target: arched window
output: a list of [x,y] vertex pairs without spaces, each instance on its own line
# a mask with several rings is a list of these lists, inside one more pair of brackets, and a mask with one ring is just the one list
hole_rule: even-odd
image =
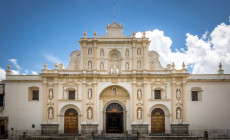
[[88,51],[88,55],[92,55],[92,48],[89,48]]
[[137,55],[141,55],[141,48],[138,48],[137,51]]
[[28,90],[28,101],[39,101],[39,88],[37,87],[29,87]]

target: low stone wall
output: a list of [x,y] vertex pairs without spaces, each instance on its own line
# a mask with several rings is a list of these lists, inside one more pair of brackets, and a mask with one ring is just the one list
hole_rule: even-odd
[[41,131],[41,135],[58,135],[58,132],[59,124],[41,124],[41,128],[42,130]]
[[138,131],[140,134],[148,134],[148,124],[133,124],[131,125],[132,129],[132,134],[137,134]]

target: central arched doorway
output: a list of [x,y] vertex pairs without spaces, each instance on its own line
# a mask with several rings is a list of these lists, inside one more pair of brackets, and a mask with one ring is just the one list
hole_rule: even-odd
[[64,120],[64,133],[78,133],[78,114],[76,110],[72,108],[70,108],[65,111]]
[[163,110],[159,108],[155,108],[151,113],[151,133],[165,133],[165,114]]
[[106,109],[106,133],[123,133],[123,111],[124,111],[122,106],[120,104],[116,103],[111,103]]

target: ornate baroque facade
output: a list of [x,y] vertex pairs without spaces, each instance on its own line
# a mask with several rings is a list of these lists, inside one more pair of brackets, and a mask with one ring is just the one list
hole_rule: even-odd
[[34,135],[47,134],[73,133],[88,134],[94,131],[97,133],[135,133],[138,131],[143,134],[158,133],[179,133],[188,134],[190,130],[217,128],[215,129],[229,129],[230,123],[226,122],[230,116],[230,112],[226,111],[230,105],[229,101],[230,81],[230,75],[224,74],[221,65],[218,74],[202,74],[196,75],[187,73],[184,63],[181,70],[176,70],[174,64],[168,64],[165,69],[160,65],[158,52],[148,50],[150,42],[146,37],[144,31],[142,38],[135,38],[135,32],[132,33],[132,37],[123,35],[123,27],[114,22],[106,27],[106,35],[102,36],[98,36],[95,30],[93,38],[87,38],[86,32],[79,42],[81,50],[73,51],[70,55],[70,63],[65,69],[62,64],[55,64],[53,70],[48,70],[46,63],[41,74],[36,76],[28,75],[11,75],[10,65],[8,69],[5,82],[6,86],[6,92],[4,116],[8,118],[7,129],[9,134],[13,136],[22,134],[23,130],[28,130],[28,134]]

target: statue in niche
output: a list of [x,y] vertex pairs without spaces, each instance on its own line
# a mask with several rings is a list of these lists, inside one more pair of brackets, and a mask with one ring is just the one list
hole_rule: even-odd
[[118,70],[115,64],[111,70],[111,74],[118,74]]
[[141,67],[141,63],[140,59],[137,63],[137,68],[140,69]]
[[100,64],[100,69],[103,70],[104,70],[104,63],[102,61]]
[[182,90],[178,89],[176,91],[176,97],[180,99],[181,97],[181,91]]
[[139,108],[137,114],[138,119],[141,119],[142,117],[142,113],[141,108]]
[[49,89],[49,98],[53,98],[53,89]]
[[129,51],[130,50],[126,49],[125,56],[128,57],[129,57]]
[[90,47],[88,50],[88,55],[91,55],[92,53],[92,49]]
[[125,66],[126,68],[127,71],[129,68],[129,63],[127,61]]
[[141,49],[139,47],[137,50],[137,55],[141,55]]
[[113,54],[112,55],[112,59],[114,60],[118,59],[118,55],[115,53]]
[[117,93],[115,92],[117,92],[115,87],[114,89],[113,87],[112,92],[115,96]]
[[88,119],[92,119],[92,109],[90,108],[88,108]]
[[92,98],[92,89],[88,89],[88,98]]
[[100,51],[100,56],[104,56],[104,50],[102,48]]
[[176,113],[178,114],[176,115],[178,120],[179,119],[181,118],[181,109],[179,108],[178,107]]
[[92,62],[90,60],[88,63],[88,68],[91,69],[92,69]]
[[142,97],[142,91],[139,89],[138,88],[137,95],[138,99],[141,99]]
[[52,108],[49,108],[48,114],[48,118],[51,119],[53,118],[53,112]]

